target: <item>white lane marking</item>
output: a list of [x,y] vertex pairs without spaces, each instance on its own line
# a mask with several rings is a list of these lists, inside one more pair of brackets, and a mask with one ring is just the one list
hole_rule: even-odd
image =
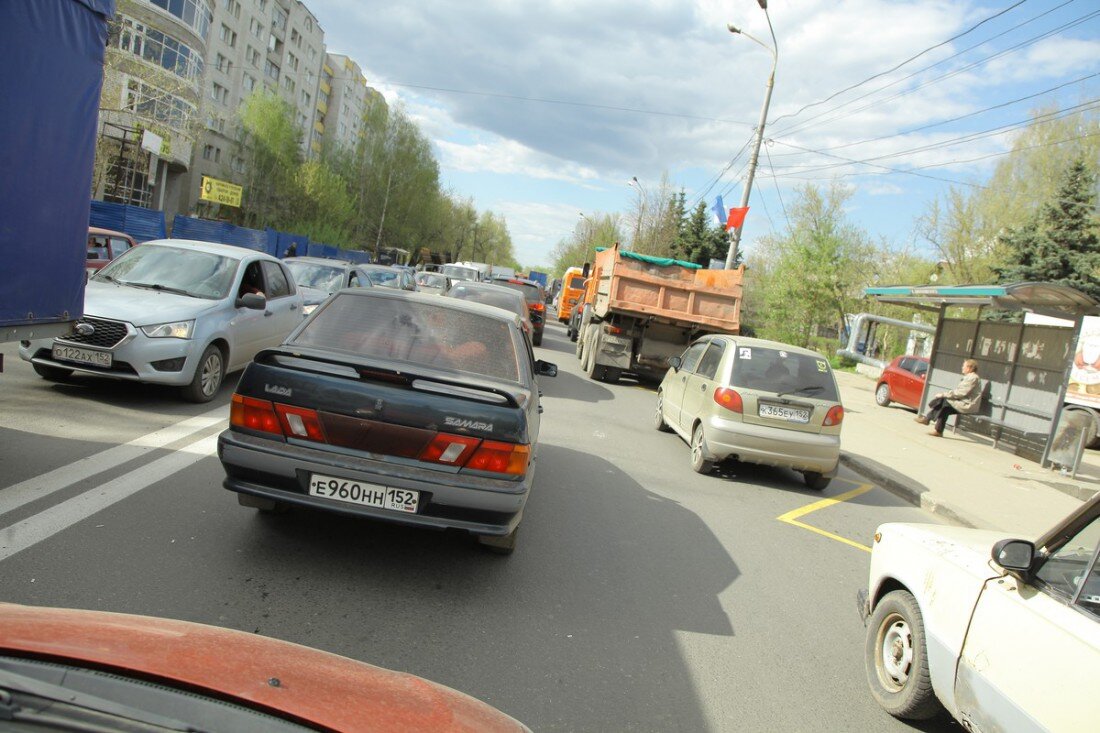
[[223,406],[137,438],[127,443],[113,447],[75,462],[5,488],[0,488],[0,515],[4,514],[76,483],[140,457],[152,451],[188,437],[228,419],[227,408]]
[[27,519],[0,530],[0,562],[32,546],[113,505],[207,457],[215,455],[218,435],[211,435],[104,484],[51,507]]

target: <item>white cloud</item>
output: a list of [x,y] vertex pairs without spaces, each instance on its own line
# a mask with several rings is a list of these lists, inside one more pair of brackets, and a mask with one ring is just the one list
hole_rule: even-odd
[[516,201],[502,201],[492,207],[505,216],[518,261],[525,266],[532,267],[540,265],[549,266],[552,262],[551,251],[553,246],[572,232],[579,221],[579,207],[575,205]]

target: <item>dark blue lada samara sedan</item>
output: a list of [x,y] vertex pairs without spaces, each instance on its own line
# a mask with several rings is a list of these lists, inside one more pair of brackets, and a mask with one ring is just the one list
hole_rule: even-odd
[[556,376],[557,366],[536,360],[515,314],[483,304],[377,288],[344,290],[336,294],[307,319],[278,347],[260,352],[244,372],[232,400],[230,428],[219,436],[219,455],[227,476],[223,486],[237,493],[240,504],[264,511],[280,511],[291,504],[424,527],[465,529],[489,550],[510,554],[533,480],[541,411],[537,376]]

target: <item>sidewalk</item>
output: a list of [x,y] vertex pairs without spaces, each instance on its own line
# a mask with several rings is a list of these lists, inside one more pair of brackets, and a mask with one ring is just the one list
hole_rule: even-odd
[[1100,451],[1086,450],[1076,480],[1017,456],[1004,447],[995,450],[989,438],[960,431],[954,435],[949,427],[940,439],[928,434],[930,428],[914,423],[915,412],[895,404],[880,408],[874,400],[875,381],[861,374],[835,372],[845,410],[842,438],[842,464],[924,509],[956,524],[997,530],[1031,539],[1046,531],[1100,489]]

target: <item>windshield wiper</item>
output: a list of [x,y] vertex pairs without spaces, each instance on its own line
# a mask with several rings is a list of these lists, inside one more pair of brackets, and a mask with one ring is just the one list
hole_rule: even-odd
[[131,281],[116,280],[119,284],[130,286],[149,289],[183,295],[191,297],[198,297],[187,290],[162,285],[158,283],[142,283]]
[[[92,711],[97,714],[160,730],[193,731],[194,727],[185,722],[104,698],[14,672],[0,670],[0,719],[19,721],[35,724],[44,723],[57,729],[77,731],[100,731],[104,729],[101,721],[90,720],[80,711]],[[39,701],[49,702],[44,708]]]
[[777,396],[782,397],[790,394],[794,394],[806,392],[819,392],[824,388],[817,385],[809,385],[782,392],[777,393]]

